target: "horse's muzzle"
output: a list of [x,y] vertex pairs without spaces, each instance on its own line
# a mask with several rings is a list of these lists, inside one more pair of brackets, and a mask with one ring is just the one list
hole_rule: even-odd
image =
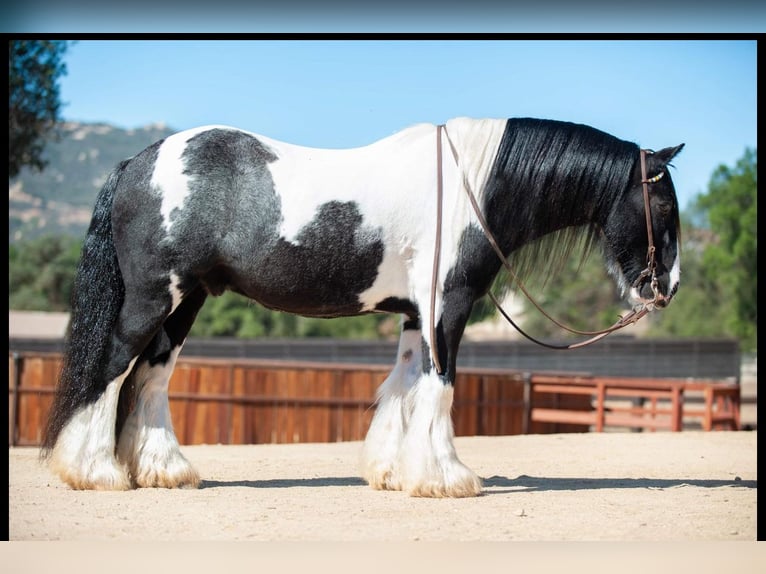
[[[668,290],[668,285],[660,280],[647,274],[639,277],[632,286],[631,293],[633,301],[650,309],[657,308],[661,309],[667,307],[676,291],[678,286],[674,285],[672,289]],[[666,295],[662,293],[662,287],[665,287]]]
[[658,294],[655,298],[653,302],[654,306],[658,308],[664,308],[669,304],[670,300],[671,299],[660,294]]
[[655,295],[655,299],[654,304],[659,308],[664,308],[668,306],[671,300],[674,296],[678,289],[679,285],[677,281],[667,293],[667,295],[663,295],[659,292]]

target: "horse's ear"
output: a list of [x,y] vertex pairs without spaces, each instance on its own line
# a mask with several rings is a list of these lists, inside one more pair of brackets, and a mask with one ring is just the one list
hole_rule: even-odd
[[654,152],[653,156],[657,160],[663,165],[666,165],[681,151],[685,144],[683,143],[677,146],[665,148],[661,150]]

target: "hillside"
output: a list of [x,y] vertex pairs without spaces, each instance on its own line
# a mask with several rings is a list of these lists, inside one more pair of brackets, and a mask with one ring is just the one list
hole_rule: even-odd
[[9,242],[35,238],[47,234],[64,234],[83,236],[87,228],[95,198],[109,171],[121,160],[134,155],[152,143],[169,135],[175,131],[161,124],[156,124],[137,129],[127,130],[105,124],[87,124],[68,122],[59,125],[60,137],[46,146],[45,155],[48,165],[44,171],[38,173],[25,167],[18,177],[9,180]]

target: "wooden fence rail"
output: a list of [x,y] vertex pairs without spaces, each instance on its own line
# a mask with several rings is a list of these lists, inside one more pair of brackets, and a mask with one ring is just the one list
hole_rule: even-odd
[[[239,444],[352,441],[363,440],[373,415],[375,392],[392,367],[388,365],[181,357],[169,382],[169,402],[174,429],[181,444]],[[728,383],[688,383],[671,380],[622,378],[622,388],[615,378],[593,377],[579,373],[539,373],[472,367],[460,369],[455,386],[453,413],[456,436],[599,431],[608,426],[628,426],[634,428],[680,430],[678,421],[695,415],[703,421],[703,428],[738,428],[739,386]],[[61,364],[60,353],[9,353],[9,446],[38,446]],[[608,403],[620,394],[649,402],[649,406],[631,404],[627,413],[617,414],[618,406]],[[684,409],[684,397],[696,392],[705,397],[699,410]]]

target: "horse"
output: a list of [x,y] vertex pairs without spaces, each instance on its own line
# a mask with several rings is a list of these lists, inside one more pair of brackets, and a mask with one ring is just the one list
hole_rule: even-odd
[[[479,119],[458,116],[440,125],[419,123],[360,148],[326,149],[298,146],[230,126],[213,125],[182,131],[157,142],[115,166],[98,194],[76,274],[62,366],[40,449],[41,461],[71,489],[124,490],[143,487],[197,488],[200,476],[183,454],[171,423],[167,384],[188,333],[206,298],[231,290],[273,310],[322,319],[382,312],[399,314],[401,329],[395,365],[377,390],[374,415],[361,449],[360,474],[373,489],[399,490],[420,497],[467,497],[481,494],[482,480],[457,456],[451,415],[458,348],[474,303],[487,294],[502,265],[500,255],[509,256],[550,236],[562,251],[585,237],[590,249],[600,244],[608,272],[630,304],[651,310],[667,306],[680,284],[680,231],[678,205],[668,166],[684,144],[653,152],[585,124],[538,118]],[[549,252],[530,250],[532,268],[551,258]]]

